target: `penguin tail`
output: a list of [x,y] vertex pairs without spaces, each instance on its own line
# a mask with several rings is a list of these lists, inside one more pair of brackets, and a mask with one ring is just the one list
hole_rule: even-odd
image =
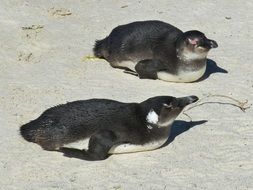
[[37,119],[32,121],[28,123],[21,126],[20,129],[20,134],[26,141],[36,143],[40,145],[43,149],[48,150],[55,150],[61,146],[66,142],[65,136],[68,132],[68,131],[61,128],[59,129],[57,125],[52,119],[48,118],[39,118]]
[[106,58],[108,54],[107,51],[107,38],[100,40],[96,40],[95,43],[93,50],[94,56],[100,58]]
[[36,131],[38,130],[34,129],[34,124],[33,126],[32,122],[29,123],[25,124],[20,127],[20,133],[23,138],[29,142],[35,142],[36,135]]

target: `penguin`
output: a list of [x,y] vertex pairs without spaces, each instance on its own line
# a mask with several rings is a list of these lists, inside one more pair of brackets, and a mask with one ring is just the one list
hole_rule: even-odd
[[[62,152],[64,156],[77,158],[90,161],[103,160],[112,154],[128,153],[135,152],[153,150],[162,146],[167,140],[170,134],[172,123],[184,108],[186,106],[198,100],[198,96],[190,96],[178,98],[170,96],[157,96],[148,99],[140,103],[125,103],[107,99],[97,99],[81,100],[59,105],[48,109],[41,114],[38,118],[20,127],[20,133],[23,138],[30,142],[36,143],[41,146],[44,150]],[[83,146],[80,150],[70,145],[81,141],[89,139],[88,148],[86,151]]]
[[217,42],[206,37],[202,32],[195,30],[184,32],[177,28],[165,22],[154,20],[149,21],[139,21],[116,27],[112,31],[107,37],[101,40],[96,40],[93,50],[94,56],[108,61],[112,67],[116,68],[125,69],[127,73],[133,74],[137,76],[141,79],[158,79],[171,82],[184,82],[184,83],[197,81],[199,79],[204,75],[206,68],[207,54],[211,48],[217,48],[218,46]]

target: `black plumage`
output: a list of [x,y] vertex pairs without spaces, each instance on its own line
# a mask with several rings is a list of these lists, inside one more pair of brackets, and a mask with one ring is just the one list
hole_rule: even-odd
[[[161,21],[157,21],[141,21],[130,23],[125,25],[121,25],[113,29],[109,36],[101,40],[97,40],[94,46],[94,55],[97,57],[106,59],[112,67],[125,69],[136,72],[139,78],[158,79],[158,72],[164,71],[169,74],[175,75],[179,75],[181,71],[183,72],[191,70],[196,71],[205,67],[206,57],[208,51],[212,48],[218,47],[215,41],[206,38],[204,34],[195,30],[184,32],[169,24]],[[189,53],[200,56],[195,59],[189,59],[185,58],[185,55],[189,56]],[[184,82],[190,82],[202,76],[198,76],[188,81],[181,81]]]
[[[88,153],[90,154],[83,159],[94,160],[98,160],[106,158],[111,147],[118,144],[128,143],[142,145],[152,140],[159,139],[158,135],[160,132],[159,124],[152,124],[153,128],[151,132],[147,127],[148,123],[147,118],[148,113],[152,110],[156,112],[159,116],[159,120],[161,124],[166,122],[172,118],[174,119],[181,111],[185,106],[197,100],[197,97],[192,96],[183,98],[178,98],[167,96],[157,96],[149,99],[141,103],[124,103],[112,100],[102,99],[94,99],[71,102],[54,107],[51,108],[42,113],[38,118],[20,127],[20,134],[28,141],[36,143],[40,145],[46,150],[57,150],[67,144],[78,141],[83,139],[90,138],[88,151],[82,151],[82,156]],[[165,105],[170,105],[170,107],[166,109]],[[61,151],[65,150],[66,155],[67,154],[66,149],[62,148]]]

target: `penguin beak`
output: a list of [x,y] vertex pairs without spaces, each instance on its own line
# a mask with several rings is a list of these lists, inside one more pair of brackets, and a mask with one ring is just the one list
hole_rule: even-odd
[[196,96],[186,96],[188,97],[177,98],[178,102],[178,106],[182,108],[184,108],[186,106],[199,100],[200,99]]
[[188,101],[188,105],[189,104],[193,103],[199,100],[199,98],[198,97],[193,95],[194,96],[189,96],[184,98]]
[[213,48],[217,48],[218,46],[217,42],[213,40],[209,39],[206,39],[204,45],[206,47],[210,49]]

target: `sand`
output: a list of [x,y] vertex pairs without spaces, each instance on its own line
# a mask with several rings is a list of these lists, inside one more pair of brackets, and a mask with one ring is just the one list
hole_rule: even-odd
[[[220,189],[229,190],[236,189],[240,190],[253,189],[253,113],[252,108],[247,109],[245,113],[235,106],[220,104],[206,104],[187,111],[193,121],[183,114],[178,117],[173,127],[173,133],[169,145],[154,151],[131,154],[114,155],[104,161],[96,162],[91,162],[64,157],[60,153],[44,151],[38,145],[24,141],[19,134],[19,126],[37,117],[46,109],[55,105],[81,99],[100,98],[108,98],[126,102],[139,102],[153,96],[161,95],[184,96],[193,94],[202,98],[209,94],[218,94],[233,97],[242,101],[247,100],[252,104],[253,94],[252,62],[253,42],[253,2],[229,0],[219,1],[204,0],[192,1],[164,1],[158,0],[142,1],[122,1],[116,0],[98,1],[78,0],[74,1],[64,0],[60,1],[28,0],[1,1],[0,10],[0,115],[0,145],[1,149],[0,160],[0,189],[24,189],[28,190],[39,189],[104,189],[109,190],[152,189],[156,190],[165,189]],[[225,69],[228,73],[212,73],[200,82],[185,84],[170,83],[156,80],[141,80],[134,76],[124,73],[120,70],[111,68],[107,62],[102,60],[83,60],[85,56],[92,55],[92,48],[95,40],[103,38],[116,26],[134,21],[156,19],[171,23],[184,31],[194,29],[201,30],[210,38],[218,42],[219,48],[210,51],[208,58],[216,62],[219,67]],[[210,97],[208,101],[232,102],[225,98]]]

